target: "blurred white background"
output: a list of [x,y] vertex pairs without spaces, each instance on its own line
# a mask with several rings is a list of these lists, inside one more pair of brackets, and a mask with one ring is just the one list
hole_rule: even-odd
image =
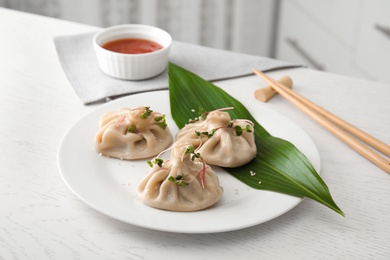
[[175,41],[182,41],[206,46],[273,58],[303,64],[316,69],[362,78],[390,83],[390,0],[193,0],[189,1],[177,0],[0,0],[0,6],[23,11],[96,26],[103,27],[126,23],[137,23],[153,25],[169,31]]
[[272,32],[276,5],[279,1],[267,0],[194,0],[188,1],[174,0],[58,0],[0,0],[0,6],[19,10],[102,27],[106,27],[119,24],[130,23],[139,23],[157,26],[168,31],[175,40],[188,42],[218,48],[266,56],[273,56],[272,41],[275,34]]

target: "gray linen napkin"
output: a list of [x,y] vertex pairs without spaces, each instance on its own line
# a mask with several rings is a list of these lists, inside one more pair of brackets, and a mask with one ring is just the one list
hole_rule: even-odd
[[[87,33],[78,35],[64,36],[55,37],[54,40],[59,59],[70,83],[76,93],[84,104],[89,104],[104,101],[108,101],[113,98],[125,95],[155,90],[168,89],[168,76],[167,71],[151,79],[136,81],[130,81],[115,79],[103,73],[98,66],[97,61],[92,45],[92,40],[94,33]],[[169,56],[169,61],[189,70],[207,80],[212,81],[244,76],[252,74],[251,68],[255,68],[262,71],[295,67],[300,66],[285,62],[263,57],[244,54],[200,46],[182,42],[174,41]]]

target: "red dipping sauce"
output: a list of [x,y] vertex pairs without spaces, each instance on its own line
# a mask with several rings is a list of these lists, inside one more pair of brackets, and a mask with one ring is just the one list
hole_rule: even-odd
[[155,42],[146,39],[136,38],[124,38],[122,39],[115,40],[105,43],[102,47],[105,49],[115,52],[127,54],[139,54],[153,52],[161,49],[164,47],[159,44]]

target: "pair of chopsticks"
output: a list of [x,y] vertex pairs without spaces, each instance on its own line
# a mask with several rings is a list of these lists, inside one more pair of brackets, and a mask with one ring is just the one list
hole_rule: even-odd
[[[275,91],[288,100],[322,126],[370,161],[386,172],[390,174],[390,161],[375,152],[367,146],[368,145],[384,154],[390,157],[390,146],[373,137],[334,115],[310,101],[278,82],[259,71],[252,69],[254,73],[266,81]],[[359,141],[355,138],[362,140],[366,145]]]

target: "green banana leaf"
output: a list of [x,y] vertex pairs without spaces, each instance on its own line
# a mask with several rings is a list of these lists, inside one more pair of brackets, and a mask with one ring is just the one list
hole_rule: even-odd
[[[344,214],[334,201],[327,186],[306,157],[294,145],[287,141],[270,135],[251,115],[247,109],[238,101],[220,88],[203,79],[191,72],[172,63],[171,62],[168,66],[169,83],[170,103],[172,117],[179,128],[182,128],[189,120],[194,118],[194,114],[190,109],[201,107],[206,111],[210,111],[226,107],[234,107],[234,109],[228,111],[232,118],[237,119],[250,119],[255,125],[255,140],[257,147],[257,155],[255,159],[249,163],[243,166],[235,168],[224,168],[227,172],[239,180],[253,188],[277,192],[300,197],[305,197],[310,198],[328,207],[338,213],[344,216]],[[256,172],[255,176],[251,176],[251,172]]]

